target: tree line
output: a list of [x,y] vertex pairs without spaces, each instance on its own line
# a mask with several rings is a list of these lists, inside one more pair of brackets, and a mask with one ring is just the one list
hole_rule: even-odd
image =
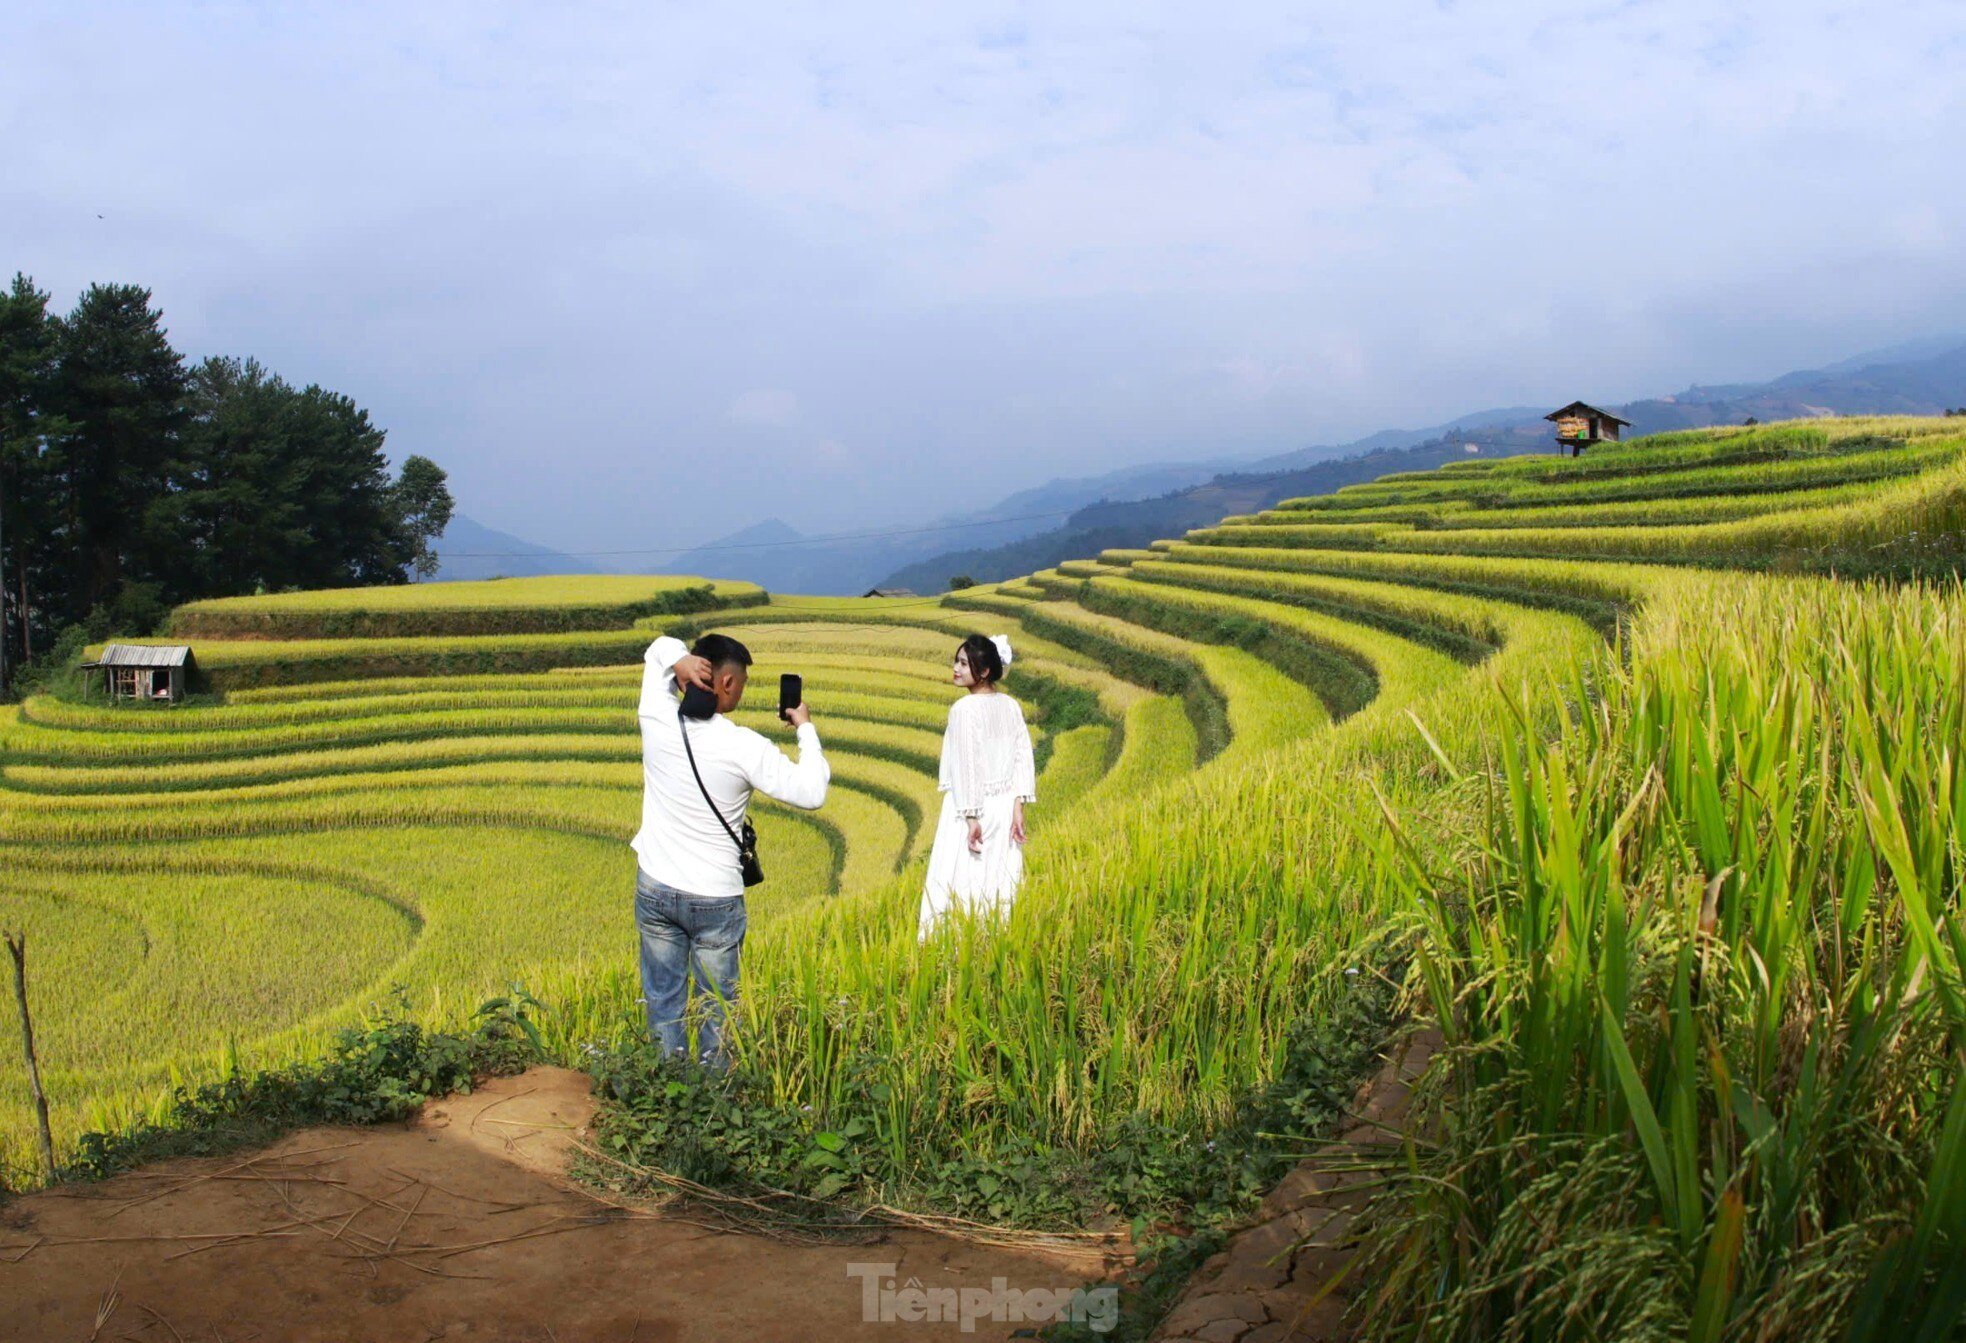
[[129,284],[91,284],[66,316],[49,311],[50,295],[18,273],[0,301],[0,603],[0,648],[7,671],[85,638],[151,632],[173,605],[200,597],[311,588],[397,583],[436,572],[435,544],[453,512],[444,472],[427,457],[411,455],[393,479],[383,452],[385,434],[351,398],[312,384],[298,389],[254,360],[215,356],[192,365],[172,347],[149,289]]

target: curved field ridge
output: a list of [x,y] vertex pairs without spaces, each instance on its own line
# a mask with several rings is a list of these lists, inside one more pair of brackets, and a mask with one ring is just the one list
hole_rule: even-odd
[[259,638],[290,639],[549,632],[622,628],[648,616],[704,611],[762,603],[767,595],[755,584],[666,576],[595,575],[518,578],[326,590],[204,600],[180,606],[171,616],[170,634],[182,638],[217,639]]
[[[40,1002],[48,1056],[59,1068],[59,1137],[159,1114],[175,1082],[306,1053],[400,987],[418,1010],[451,1020],[517,975],[538,989],[591,982],[602,963],[631,954],[629,837],[639,819],[639,756],[634,715],[651,600],[670,603],[676,620],[704,619],[699,580],[565,579],[309,594],[201,605],[185,621],[227,618],[227,640],[197,639],[198,658],[218,690],[181,707],[115,705],[65,692],[0,710],[0,841],[7,858],[0,909],[48,948],[36,965],[69,986]],[[750,642],[762,706],[780,669],[801,671],[820,717],[835,784],[821,813],[759,806],[769,880],[749,896],[759,930],[798,905],[888,884],[924,857],[940,803],[935,780],[941,728],[954,695],[946,663],[966,624],[932,607],[899,622],[877,603],[801,601],[771,607],[750,584],[716,584],[720,627]],[[1012,625],[1021,655],[1011,689],[1023,696],[1044,756],[1042,779],[1054,826],[1106,780],[1174,775],[1193,754],[1164,753],[1146,728],[1128,740],[1124,720],[1157,698],[1062,647]],[[9,1160],[26,1170],[25,1081],[12,1059],[0,1071]],[[614,1008],[587,1021],[567,1012],[549,1024],[563,1041],[616,1038],[633,1023]],[[257,977],[313,964],[320,972],[270,994]],[[477,624],[451,635],[397,633],[461,613]],[[789,738],[768,708],[746,704],[737,721]],[[183,931],[160,911],[195,910],[208,889],[210,914]],[[370,638],[318,624],[343,617],[369,622]],[[373,929],[347,900],[365,900],[389,916]],[[288,932],[287,940],[254,940],[251,923]],[[119,987],[99,1002],[101,977]]]
[[[1446,1039],[1414,1117],[1427,1133],[1364,1226],[1367,1332],[1447,1338],[1881,1337],[1863,1302],[1943,1337],[1944,1269],[1966,1246],[1966,1103],[1956,1085],[1966,1018],[1960,854],[1966,851],[1965,435],[1955,421],[1859,418],[1661,435],[1572,458],[1524,457],[1400,475],[934,601],[774,597],[710,587],[722,609],[629,609],[638,601],[696,602],[685,579],[516,615],[493,594],[300,600],[245,607],[197,650],[220,694],[174,711],[40,697],[0,718],[0,904],[74,959],[135,977],[112,1006],[52,998],[63,1143],[85,1123],[157,1112],[169,1080],[303,1053],[395,983],[431,1018],[451,1020],[515,977],[548,999],[547,1039],[566,1058],[639,1030],[627,901],[639,782],[633,714],[641,651],[654,631],[726,630],[751,645],[758,696],[738,717],[770,734],[776,673],[800,671],[835,768],[835,798],[816,815],[760,807],[769,882],[754,893],[738,1063],[794,1124],[852,1146],[843,1197],[900,1197],[949,1173],[1067,1163],[1085,1215],[1182,1217],[1175,1177],[1275,1074],[1298,1024],[1363,1012],[1382,976]],[[1005,919],[916,936],[952,650],[969,632],[1006,633],[1043,765],[1025,885]],[[227,920],[280,919],[312,880],[324,888],[345,948],[254,924],[265,958],[335,957],[334,976],[268,992],[227,958],[148,982],[169,912],[208,882]],[[390,627],[386,604],[525,624]],[[0,1071],[14,1162],[25,1155],[19,1072]],[[236,1009],[171,1014],[187,975]],[[127,1048],[87,1045],[122,1014],[150,1014]],[[346,601],[373,623],[319,636]]]

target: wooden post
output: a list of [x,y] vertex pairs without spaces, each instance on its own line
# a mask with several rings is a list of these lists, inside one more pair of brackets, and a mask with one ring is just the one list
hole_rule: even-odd
[[39,1071],[27,994],[25,964],[25,933],[8,930],[4,936],[13,964],[15,993],[19,1011],[23,1043],[29,1081],[38,1124],[38,1134],[45,1174],[50,1184],[55,1183],[56,1171],[47,1100]]
[[[8,638],[6,613],[7,609],[6,572],[4,536],[4,515],[6,508],[6,497],[4,471],[0,469],[0,695],[4,695],[8,684],[7,652]],[[22,615],[25,621],[25,611]]]

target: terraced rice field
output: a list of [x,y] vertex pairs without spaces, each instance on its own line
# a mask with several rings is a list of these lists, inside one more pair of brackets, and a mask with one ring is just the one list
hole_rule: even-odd
[[[924,603],[769,597],[724,585],[553,580],[536,591],[244,599],[180,612],[219,695],[176,710],[35,697],[0,724],[0,905],[43,955],[41,1014],[61,1139],[161,1110],[171,1082],[303,1054],[398,984],[431,1017],[451,1019],[514,979],[548,1000],[548,1038],[564,1056],[635,1031],[628,838],[637,807],[636,658],[654,631],[719,629],[750,644],[762,699],[777,671],[799,670],[834,767],[835,794],[820,814],[760,809],[769,881],[754,894],[740,1065],[814,1125],[861,1115],[862,1169],[894,1175],[946,1157],[1039,1145],[1095,1153],[1128,1123],[1202,1140],[1274,1071],[1289,1026],[1339,1006],[1365,974],[1398,980],[1406,1012],[1446,1034],[1422,1110],[1437,1135],[1377,1217],[1375,1325],[1439,1338],[1590,1337],[1862,1336],[1885,1318],[1943,1321],[1966,1228],[1966,987],[1959,901],[1965,836],[1966,436],[1944,421],[1850,419],[1657,436],[1574,459],[1523,457],[1384,479],[1157,543]],[[1007,924],[917,943],[915,917],[953,645],[969,630],[1010,633],[1043,767],[1027,884]],[[10,1056],[0,1077],[11,1162],[27,1158],[23,1079]]]
[[309,639],[618,629],[646,617],[747,606],[765,601],[764,590],[751,583],[669,576],[602,575],[598,576],[513,578],[379,589],[370,587],[203,600],[186,604],[173,613],[170,632],[183,638],[226,639],[248,638]]
[[[954,693],[945,670],[962,624],[931,608],[895,625],[877,603],[768,601],[747,585],[608,579],[446,585],[385,591],[364,607],[345,592],[197,604],[174,623],[255,637],[195,640],[214,692],[172,709],[41,695],[6,710],[0,834],[9,858],[0,891],[10,926],[25,925],[34,949],[42,1033],[61,1137],[160,1115],[171,1085],[305,1053],[400,986],[418,1009],[448,1020],[511,981],[566,991],[626,962],[632,858],[623,847],[639,816],[639,654],[665,619],[623,609],[655,594],[716,594],[742,605],[716,624],[752,646],[763,699],[777,671],[799,669],[820,715],[835,787],[819,815],[763,805],[760,820],[772,878],[752,896],[759,929],[799,904],[871,891],[924,858],[934,819],[940,731]],[[1046,797],[1060,813],[1107,778],[1121,719],[1153,696],[1010,625],[1021,646],[1016,680],[1042,733],[1047,703],[1076,706],[1089,719],[1044,736]],[[267,631],[321,613],[391,631],[370,637],[273,639]],[[25,1078],[10,1058],[3,1080],[10,1161],[26,1170]],[[531,634],[560,602],[617,613],[625,628]],[[609,1010],[604,1021],[561,1012],[547,1023],[564,1046],[617,1036],[627,1018]],[[445,675],[448,666],[484,666],[488,644],[533,670]],[[478,622],[469,634],[403,635],[462,611]],[[409,673],[321,681],[321,663]],[[767,708],[744,708],[738,720],[787,737]],[[518,633],[483,624],[508,614]]]

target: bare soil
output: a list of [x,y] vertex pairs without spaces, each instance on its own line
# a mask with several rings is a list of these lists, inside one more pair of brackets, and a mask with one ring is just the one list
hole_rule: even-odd
[[1030,1335],[1031,1324],[983,1317],[966,1333],[959,1322],[865,1319],[865,1277],[849,1274],[850,1264],[894,1265],[895,1286],[990,1288],[996,1278],[1019,1290],[1071,1288],[1117,1272],[1120,1257],[997,1247],[916,1232],[895,1232],[876,1244],[797,1245],[716,1228],[680,1208],[653,1212],[611,1206],[565,1180],[572,1142],[583,1136],[593,1109],[582,1073],[540,1068],[431,1105],[409,1125],[307,1129],[255,1153],[167,1162],[103,1182],[31,1193],[0,1207],[0,1339],[228,1343],[262,1340],[382,1343],[476,1340],[518,1343],[667,1343],[684,1340],[1002,1339]]
[[1348,1313],[1357,1295],[1372,1286],[1353,1277],[1358,1255],[1353,1226],[1378,1178],[1367,1159],[1389,1160],[1402,1143],[1416,1082],[1442,1044],[1440,1034],[1431,1028],[1397,1041],[1356,1095],[1350,1124],[1339,1136],[1299,1162],[1264,1199],[1256,1216],[1189,1280],[1176,1303],[1151,1336],[1155,1343],[1350,1343],[1358,1336]]

